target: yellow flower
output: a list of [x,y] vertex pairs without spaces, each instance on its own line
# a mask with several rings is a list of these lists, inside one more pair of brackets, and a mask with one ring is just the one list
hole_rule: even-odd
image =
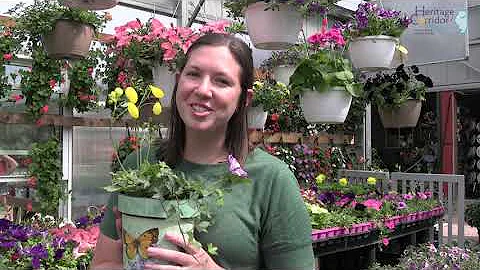
[[113,91],[116,95],[117,97],[117,98],[122,96],[123,94],[123,89],[122,89],[118,87]]
[[156,98],[160,99],[164,97],[164,91],[161,89],[152,85],[149,85],[149,87],[152,93]]
[[376,185],[376,178],[372,177],[368,177],[367,179],[367,183],[370,185]]
[[138,97],[137,93],[133,87],[127,87],[125,90],[125,94],[130,102],[134,104],[138,101]]
[[340,178],[342,179],[338,179],[340,180],[338,181],[341,186],[347,186],[348,184],[348,180],[345,178]]
[[326,175],[321,173],[314,179],[316,179],[316,183],[317,185],[321,185],[325,180],[326,179]]
[[153,114],[158,115],[160,115],[162,111],[162,107],[160,103],[161,102],[156,102],[153,107],[152,109],[153,113]]
[[138,119],[139,117],[139,111],[137,107],[134,103],[130,102],[127,103],[127,107],[129,114],[133,117],[131,118]]

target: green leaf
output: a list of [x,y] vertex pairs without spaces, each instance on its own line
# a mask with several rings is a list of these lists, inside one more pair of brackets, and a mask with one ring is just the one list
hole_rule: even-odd
[[214,246],[213,245],[212,243],[208,243],[207,246],[207,252],[211,255],[218,255],[218,248]]

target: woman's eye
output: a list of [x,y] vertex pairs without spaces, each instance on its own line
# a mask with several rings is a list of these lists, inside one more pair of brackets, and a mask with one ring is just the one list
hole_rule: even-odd
[[222,78],[217,78],[216,81],[217,83],[222,85],[226,86],[230,85],[230,81],[226,79]]
[[198,77],[199,76],[199,72],[194,71],[190,71],[186,73],[187,76]]

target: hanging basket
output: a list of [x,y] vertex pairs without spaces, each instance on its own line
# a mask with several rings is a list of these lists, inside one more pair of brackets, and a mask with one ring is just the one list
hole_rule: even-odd
[[163,90],[165,95],[161,100],[162,104],[166,107],[170,107],[173,91],[175,84],[175,74],[171,72],[168,68],[169,67],[158,65],[160,64],[155,64],[155,65],[152,69],[153,80],[155,85]]
[[117,0],[60,0],[59,2],[63,5],[68,7],[72,7],[85,9],[92,10],[102,10],[112,8],[117,5],[119,1]]
[[[145,250],[140,246],[143,244],[147,247],[152,245],[173,250],[178,250],[177,246],[163,239],[164,233],[169,232],[180,234],[189,232],[193,230],[193,226],[190,222],[197,212],[185,201],[164,201],[156,199],[138,197],[134,197],[118,194],[118,208],[122,215],[123,265],[125,269],[140,269],[144,263],[148,262],[165,265],[170,263],[149,258],[148,257]],[[168,211],[163,211],[172,205],[176,207],[178,202],[181,214],[180,224],[177,223],[177,219],[168,216]],[[138,243],[140,238],[149,242],[147,243]],[[136,246],[135,250],[132,246]]]
[[80,59],[86,57],[89,51],[91,42],[93,40],[94,28],[87,24],[66,20],[57,20],[55,27],[52,32],[43,38],[45,48],[48,54],[51,58],[62,59],[66,58],[69,59]]
[[278,50],[285,49],[289,46],[296,43],[298,39],[298,35],[302,26],[302,16],[292,5],[284,4],[279,4],[279,7],[274,10],[265,10],[267,6],[263,1],[248,5],[245,11],[245,18],[249,35],[255,47],[259,49],[272,50]]
[[263,105],[258,105],[260,106],[253,107],[249,107],[247,111],[247,124],[249,129],[259,129],[263,130],[267,119],[268,113],[263,109]]
[[291,65],[281,65],[274,68],[273,69],[273,76],[276,81],[279,82],[283,83],[287,85],[289,84],[289,80],[292,74],[293,74],[295,70],[295,66]]
[[305,118],[308,123],[343,123],[347,117],[350,106],[351,105],[352,97],[349,93],[342,88],[332,88],[331,90],[320,93],[316,91],[307,91],[300,95],[300,104]]
[[407,100],[407,102],[403,104],[398,108],[377,108],[384,128],[399,128],[416,127],[421,112],[422,102],[419,100]]
[[396,48],[396,44],[398,43],[398,39],[390,36],[378,35],[380,36],[368,36],[356,38],[352,40],[349,46],[349,53],[353,66],[361,70],[370,71],[375,71],[389,69],[393,60]]

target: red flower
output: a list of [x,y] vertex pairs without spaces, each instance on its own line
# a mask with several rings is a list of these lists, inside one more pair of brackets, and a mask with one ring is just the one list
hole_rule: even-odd
[[7,53],[3,55],[3,59],[6,61],[10,61],[13,57],[13,55],[9,53]]
[[41,127],[44,123],[45,122],[41,119],[39,119],[36,121],[36,125],[37,127]]
[[55,88],[55,87],[57,83],[58,82],[54,79],[51,79],[49,82],[50,86],[52,89]]
[[271,115],[271,120],[276,122],[277,120],[278,122],[279,116],[279,115],[274,113],[274,114]]
[[46,114],[47,113],[49,109],[48,105],[44,105],[40,110],[40,113]]
[[37,178],[34,176],[33,176],[29,178],[27,182],[28,186],[31,188],[35,188],[37,184]]
[[16,102],[17,102],[24,98],[23,95],[13,94],[11,95],[11,99],[15,101]]
[[28,211],[32,211],[33,207],[32,208],[32,203],[30,202],[29,201],[26,205],[26,210]]
[[87,70],[88,74],[91,75],[92,75],[94,69],[92,68],[94,67],[89,67]]
[[10,260],[13,262],[17,260],[21,257],[20,253],[18,252],[19,251],[15,252],[11,255]]

